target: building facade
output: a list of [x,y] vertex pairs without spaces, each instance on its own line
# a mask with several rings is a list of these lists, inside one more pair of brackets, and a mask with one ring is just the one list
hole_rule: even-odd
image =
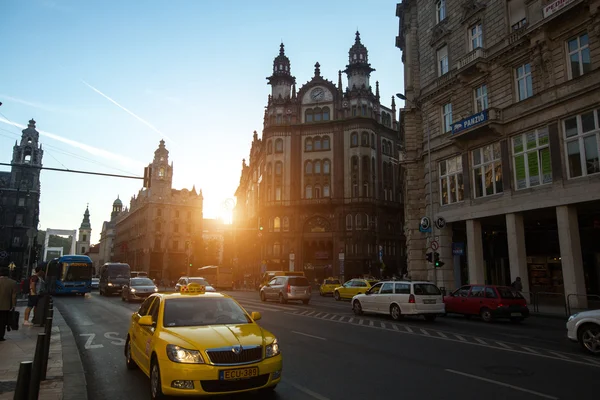
[[398,170],[399,136],[394,98],[390,108],[381,104],[378,81],[374,90],[370,83],[371,74],[374,70],[368,62],[368,52],[357,31],[354,45],[350,48],[348,65],[344,71],[348,82],[346,89],[342,84],[342,70],[338,74],[337,85],[321,76],[320,65],[316,63],[313,77],[298,90],[283,45],[274,61],[272,75],[267,79],[271,89],[264,115],[264,124],[261,138],[254,132],[248,165],[243,160],[240,184],[236,192],[237,204],[234,212],[236,228],[237,265],[249,275],[257,275],[266,270],[303,270],[309,278],[321,279],[331,275],[349,277],[368,274],[373,275],[389,275],[402,272],[404,264],[404,244],[401,187]]
[[36,129],[36,122],[32,119],[22,133],[20,143],[16,142],[14,146],[10,172],[0,172],[0,266],[13,268],[12,276],[20,277],[27,273],[27,268],[32,266],[36,260],[36,255],[39,251],[37,244],[39,217],[40,191],[40,176],[43,154],[42,146],[39,142],[39,133]]
[[79,239],[76,244],[76,254],[80,254],[85,255],[90,248],[91,242],[91,233],[92,229],[91,227],[90,218],[89,207],[87,207],[84,213],[84,217],[80,226],[79,231]]
[[155,152],[153,161],[149,165],[151,172],[150,187],[141,189],[136,196],[131,197],[130,205],[116,215],[113,261],[128,263],[133,270],[148,272],[151,278],[170,280],[176,280],[181,276],[189,274],[190,264],[201,263],[203,244],[202,236],[203,204],[202,191],[197,192],[195,188],[177,190],[172,188],[173,164],[169,164],[169,152],[165,146],[165,142],[161,140],[158,148]]
[[[401,111],[405,144],[402,154],[407,196],[405,207],[409,271],[413,277],[436,279],[439,285],[451,288],[467,283],[509,284],[521,276],[524,293],[554,293],[561,303],[585,305],[586,294],[599,293],[600,286],[600,128],[600,0],[492,0],[488,1],[438,0],[405,0],[396,6],[401,28],[396,43],[403,53],[406,104]],[[445,265],[436,272],[425,259],[431,233],[440,245],[439,253]],[[425,215],[436,221],[443,219],[447,225],[430,233],[419,232],[419,221]]]
[[101,267],[105,263],[113,261],[114,253],[114,239],[116,234],[115,229],[117,217],[123,210],[123,204],[119,197],[113,202],[110,221],[103,221],[102,231],[100,235],[99,248],[99,263]]

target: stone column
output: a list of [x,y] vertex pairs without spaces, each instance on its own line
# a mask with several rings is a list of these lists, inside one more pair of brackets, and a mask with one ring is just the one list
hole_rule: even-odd
[[469,284],[484,284],[485,282],[482,236],[482,230],[480,221],[476,220],[466,220],[467,240],[467,259],[469,274]]
[[529,284],[526,251],[525,234],[523,218],[522,214],[509,213],[505,215],[506,219],[507,237],[510,268],[510,278],[511,282],[515,281],[516,277],[520,277],[523,287],[524,296],[529,299],[530,288]]
[[[556,209],[563,277],[565,298],[572,309],[582,309],[587,308],[587,303],[584,273],[577,212],[576,206],[559,206]],[[569,299],[569,293],[573,295]]]

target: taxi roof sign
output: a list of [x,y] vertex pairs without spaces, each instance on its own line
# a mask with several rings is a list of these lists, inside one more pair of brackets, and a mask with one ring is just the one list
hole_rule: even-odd
[[191,295],[204,294],[206,290],[205,286],[195,283],[191,283],[181,288],[181,294],[187,295]]

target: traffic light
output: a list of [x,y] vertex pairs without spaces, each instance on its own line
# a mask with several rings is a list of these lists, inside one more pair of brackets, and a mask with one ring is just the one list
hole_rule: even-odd
[[433,254],[431,253],[426,253],[426,258],[428,262],[433,263]]
[[152,187],[151,186],[152,170],[152,166],[149,166],[144,168],[144,180],[143,187],[148,188]]
[[263,231],[263,229],[264,229],[262,225],[260,226],[259,227],[259,231]]
[[435,252],[434,255],[434,267],[437,268],[441,268],[445,263],[441,261],[440,262],[440,257],[439,253]]

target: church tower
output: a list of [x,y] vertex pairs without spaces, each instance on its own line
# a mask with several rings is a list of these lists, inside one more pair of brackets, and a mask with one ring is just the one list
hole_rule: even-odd
[[39,192],[40,186],[39,178],[41,169],[35,168],[21,168],[16,165],[31,166],[42,166],[43,149],[39,143],[39,134],[36,129],[36,121],[31,119],[28,124],[28,128],[23,130],[20,144],[15,143],[13,150],[12,164],[14,165],[11,171],[11,186],[23,190],[31,190]]
[[123,204],[119,197],[119,195],[116,200],[113,203],[113,205],[111,215],[111,221],[113,220],[121,213],[123,208]]
[[166,149],[164,140],[159,141],[159,147],[155,150],[153,162],[150,165],[152,169],[151,186],[151,190],[152,194],[158,194],[159,196],[166,195],[168,191],[172,189],[173,165],[169,165],[169,151]]
[[83,254],[87,253],[90,247],[91,239],[91,230],[89,207],[87,207],[84,213],[84,217],[80,226],[79,231],[79,239],[77,242],[76,254]]
[[363,88],[370,91],[370,85],[369,80],[371,72],[375,71],[368,62],[368,52],[366,47],[361,43],[360,34],[357,30],[354,44],[349,51],[349,63],[344,71],[347,75],[348,81],[348,88],[350,91]]
[[279,55],[274,59],[273,66],[273,73],[271,76],[266,78],[268,80],[268,84],[272,86],[272,98],[275,100],[280,99],[290,99],[292,85],[295,83],[295,77],[291,76],[290,62],[287,56],[285,55],[284,44],[281,42]]

